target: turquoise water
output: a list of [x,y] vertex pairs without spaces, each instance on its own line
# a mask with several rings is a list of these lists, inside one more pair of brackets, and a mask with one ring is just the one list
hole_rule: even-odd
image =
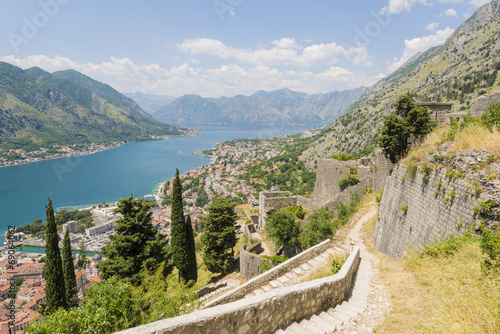
[[159,183],[174,176],[176,167],[182,173],[210,163],[209,157],[192,155],[193,151],[211,149],[218,142],[242,138],[267,138],[282,134],[293,134],[305,131],[306,127],[274,126],[227,126],[205,125],[203,126],[191,126],[206,135],[197,137],[179,137],[164,141],[137,142],[87,156],[63,158],[38,162],[22,165],[0,168],[0,232],[3,236],[9,225],[20,226],[39,218],[45,219],[45,206],[48,196],[52,197],[54,207],[78,208],[95,205],[104,201],[113,202],[121,198],[129,197],[131,193],[137,198],[153,192]]

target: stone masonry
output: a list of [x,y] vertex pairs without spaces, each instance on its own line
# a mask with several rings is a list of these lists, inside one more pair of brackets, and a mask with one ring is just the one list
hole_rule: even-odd
[[474,100],[471,105],[471,116],[476,117],[480,116],[480,115],[489,110],[490,105],[495,104],[499,104],[500,102],[500,91],[498,91],[491,94],[484,96],[482,96]]
[[482,195],[475,195],[474,186],[463,180],[447,177],[445,168],[427,173],[421,173],[421,166],[413,178],[408,174],[406,165],[400,164],[394,170],[392,174],[387,180],[380,206],[379,216],[374,233],[374,239],[376,247],[396,260],[404,257],[406,252],[413,248],[419,248],[451,234],[460,235],[473,225],[479,215],[474,212],[474,208],[480,200],[488,200]]
[[259,193],[259,226],[262,228],[265,224],[265,220],[269,212],[273,210],[291,206],[296,206],[300,205],[308,207],[310,204],[310,199],[299,196],[293,196],[291,192],[287,191],[264,191]]
[[[332,159],[323,159],[318,161],[316,182],[310,206],[310,211],[317,209],[326,205],[330,209],[334,210],[339,202],[344,203],[348,202],[352,194],[358,194],[360,197],[363,193],[363,189],[370,187],[375,191],[379,191],[383,189],[387,177],[389,176],[392,169],[392,163],[381,154],[375,154],[373,157],[363,158],[357,160],[343,161]],[[339,183],[340,180],[347,177],[351,172],[351,170],[356,170],[357,174],[356,176],[359,180],[358,184],[341,189]]]
[[360,250],[356,245],[338,274],[289,287],[276,289],[264,294],[211,308],[199,310],[189,314],[167,319],[119,332],[121,334],[146,334],[187,333],[191,334],[216,333],[236,334],[243,333],[269,333],[286,325],[291,321],[299,320],[318,312],[341,303],[347,298],[360,260]]

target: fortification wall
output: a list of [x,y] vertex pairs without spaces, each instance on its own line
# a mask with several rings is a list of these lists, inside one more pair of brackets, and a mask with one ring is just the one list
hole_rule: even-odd
[[229,334],[250,333],[270,333],[292,321],[296,321],[330,307],[342,303],[348,295],[359,261],[359,247],[354,247],[350,255],[338,274],[293,286],[273,290],[267,293],[216,307],[197,311],[189,314],[156,322],[119,332],[121,334],[152,334],[181,333],[197,334],[206,333],[225,333]]
[[311,203],[311,199],[310,198],[306,198],[301,196],[297,196],[297,205],[301,205],[305,207],[309,207]]
[[258,254],[262,252],[262,243],[258,242],[247,249],[247,245],[243,244],[240,249],[240,274],[247,279],[250,279],[260,274],[262,270],[262,257]]
[[488,111],[491,104],[499,104],[500,102],[500,91],[499,91],[488,95],[479,97],[472,102],[471,107],[471,116],[476,117],[480,116],[484,112]]
[[[358,160],[342,161],[331,159],[323,159],[318,161],[316,182],[310,206],[310,211],[326,206],[333,210],[338,202],[346,203],[350,199],[351,195],[355,193],[361,196],[364,188],[372,187],[375,192],[383,189],[386,178],[390,175],[392,168],[392,163],[381,154],[375,154],[375,156],[367,158],[362,158]],[[342,189],[339,184],[340,180],[348,177],[351,171],[356,169],[359,183]]]
[[331,240],[328,239],[315,246],[310,248],[294,257],[254,278],[207,304],[206,307],[207,308],[227,303],[242,298],[256,289],[285,274],[294,268],[306,262],[322,253],[331,247]]
[[451,234],[461,234],[471,226],[478,217],[473,210],[479,200],[486,200],[481,193],[477,198],[474,192],[474,186],[463,180],[447,177],[445,168],[425,174],[420,173],[420,166],[413,180],[407,173],[407,165],[401,164],[394,169],[392,174],[387,180],[380,206],[379,216],[374,233],[375,246],[381,251],[396,259],[402,258],[409,249],[421,247],[445,236]]

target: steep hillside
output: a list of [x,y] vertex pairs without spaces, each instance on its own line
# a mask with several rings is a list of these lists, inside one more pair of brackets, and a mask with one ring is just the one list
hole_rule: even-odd
[[176,97],[165,95],[158,95],[138,93],[125,93],[124,95],[130,98],[136,102],[142,109],[150,114],[153,114],[157,112],[168,105],[176,99]]
[[160,121],[168,121],[177,124],[193,123],[206,124],[228,124],[233,123],[307,125],[324,126],[335,119],[354,101],[361,96],[365,88],[344,91],[310,95],[305,93],[295,92],[285,88],[280,90],[268,92],[260,91],[250,96],[238,95],[233,97],[205,98],[195,95],[184,95],[153,115]]
[[75,71],[63,71],[52,74],[35,67],[25,70],[0,61],[0,134],[3,144],[11,144],[17,148],[18,144],[29,143],[39,147],[56,143],[60,144],[120,141],[132,141],[156,135],[179,135],[184,131],[177,127],[158,122],[146,113],[134,102],[107,85],[103,84]]
[[478,96],[498,90],[500,85],[496,74],[500,68],[500,0],[495,0],[480,8],[454,32],[446,42],[423,53],[417,54],[398,70],[366,90],[362,97],[348,108],[342,117],[333,122],[303,156],[308,166],[313,168],[315,160],[342,152],[363,155],[371,151],[375,148],[384,119],[391,111],[391,107],[399,97],[407,91],[418,93],[417,101],[454,102],[454,111],[468,112],[471,101]]

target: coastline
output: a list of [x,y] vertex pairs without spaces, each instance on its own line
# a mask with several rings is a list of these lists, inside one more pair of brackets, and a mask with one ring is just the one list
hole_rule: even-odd
[[[122,141],[122,142],[111,145],[103,148],[99,148],[90,152],[82,152],[60,153],[56,155],[40,158],[29,158],[25,160],[17,160],[10,164],[6,164],[0,161],[0,168],[6,167],[10,167],[33,163],[64,158],[91,155],[100,152],[117,148],[127,144],[134,143],[140,141],[132,141],[126,143]],[[191,129],[195,131],[189,131],[186,135],[176,136],[168,136],[152,138],[146,141],[158,141],[169,140],[174,137],[188,137],[201,136],[204,134]]]

